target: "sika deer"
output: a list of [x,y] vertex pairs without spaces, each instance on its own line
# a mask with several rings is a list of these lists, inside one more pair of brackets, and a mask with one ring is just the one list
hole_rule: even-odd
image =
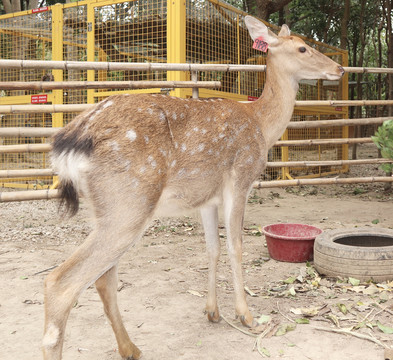
[[91,203],[95,219],[95,229],[73,255],[47,277],[45,284],[45,330],[43,342],[44,359],[49,360],[61,359],[62,346],[67,318],[73,304],[84,289],[95,283],[116,336],[120,355],[126,359],[139,359],[140,351],[130,340],[121,320],[116,298],[118,260],[142,235],[149,222],[156,216],[181,214],[183,210],[200,208],[202,217],[209,260],[208,296],[206,310],[209,321],[216,322],[220,319],[216,298],[216,270],[220,249],[218,230],[217,205],[223,203],[227,236],[227,246],[233,272],[236,312],[245,326],[253,326],[253,318],[247,306],[243,285],[241,262],[242,254],[242,227],[245,205],[253,182],[265,169],[268,150],[285,130],[292,115],[299,79],[340,79],[344,72],[341,66],[308,46],[298,37],[290,36],[289,28],[284,24],[278,36],[269,31],[265,25],[252,17],[246,17],[245,21],[252,38],[265,41],[269,47],[267,62],[267,80],[262,96],[255,103],[243,104],[225,99],[183,99],[159,95],[115,95],[101,102],[91,110],[80,115],[54,137],[52,158],[61,180],[61,194],[72,214],[78,210],[78,193]]

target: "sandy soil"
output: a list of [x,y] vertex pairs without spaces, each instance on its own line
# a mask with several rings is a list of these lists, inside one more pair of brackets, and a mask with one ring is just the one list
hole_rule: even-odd
[[[393,336],[382,332],[376,323],[393,328],[393,301],[391,297],[393,283],[385,284],[370,294],[355,292],[353,284],[318,277],[311,270],[307,273],[305,264],[293,264],[269,260],[263,237],[259,235],[258,227],[277,222],[295,222],[311,224],[324,229],[361,226],[393,228],[392,207],[393,195],[383,192],[381,185],[340,187],[300,188],[256,191],[252,195],[246,211],[243,261],[246,285],[255,296],[248,296],[249,306],[256,318],[266,314],[270,316],[269,333],[261,339],[261,350],[272,359],[318,360],[322,359],[343,360],[383,360],[384,348],[371,341],[338,333],[317,330],[313,327],[332,329],[360,327],[351,331],[379,340],[386,346],[393,346]],[[131,337],[143,353],[143,359],[259,359],[263,356],[254,347],[255,337],[241,332],[222,321],[217,324],[209,323],[203,312],[206,299],[207,273],[207,262],[202,231],[197,213],[188,217],[155,221],[143,239],[122,258],[120,268],[118,297],[125,324]],[[56,201],[0,204],[0,210],[0,360],[41,359],[40,345],[43,325],[43,281],[49,269],[65,260],[86,237],[90,230],[85,205],[75,218],[65,220],[58,214]],[[68,323],[63,359],[119,359],[113,334],[105,316],[96,290],[92,287],[85,291],[71,313]],[[233,291],[229,262],[225,246],[225,231],[222,227],[222,256],[219,264],[218,293],[220,310],[227,320],[243,329],[234,316]],[[291,324],[298,317],[290,309],[318,308],[308,324],[297,324],[296,328],[279,336],[275,335],[279,326]],[[304,276],[290,285],[282,281],[300,274]]]

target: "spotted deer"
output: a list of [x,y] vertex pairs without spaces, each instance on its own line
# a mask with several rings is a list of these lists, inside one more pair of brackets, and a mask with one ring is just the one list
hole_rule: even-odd
[[52,160],[61,180],[61,195],[71,213],[77,213],[80,194],[90,203],[95,221],[94,230],[72,256],[50,274],[45,280],[45,325],[43,343],[44,360],[61,359],[65,328],[70,309],[84,289],[95,283],[118,343],[119,354],[125,359],[139,359],[141,353],[128,336],[119,313],[116,296],[118,263],[121,256],[142,237],[145,229],[154,217],[182,214],[186,209],[200,209],[207,247],[209,267],[206,313],[209,321],[218,322],[220,318],[216,297],[216,271],[220,250],[217,207],[222,203],[227,235],[227,247],[233,274],[236,314],[245,326],[250,327],[255,323],[246,303],[242,273],[242,228],[245,205],[254,180],[262,173],[266,166],[268,151],[286,129],[292,115],[299,81],[303,79],[320,79],[339,80],[343,75],[344,69],[333,61],[310,47],[302,39],[291,35],[288,27],[284,25],[277,36],[258,20],[247,16],[245,22],[252,39],[268,47],[266,84],[262,95],[257,101],[247,104],[221,98],[201,99],[184,99],[161,95],[119,95],[111,96],[77,117],[54,137]]

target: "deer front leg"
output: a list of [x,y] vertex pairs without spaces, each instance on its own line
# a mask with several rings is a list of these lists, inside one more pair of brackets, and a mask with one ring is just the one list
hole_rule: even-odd
[[248,192],[240,193],[239,195],[239,189],[235,189],[234,186],[226,188],[224,192],[224,204],[225,222],[227,233],[227,246],[230,259],[233,276],[235,296],[235,306],[236,314],[244,325],[248,327],[252,327],[255,325],[253,317],[250,312],[247,305],[242,272],[242,231],[245,206]]
[[96,287],[104,306],[104,310],[109,320],[115,335],[118,345],[119,353],[123,359],[131,360],[132,359],[139,359],[141,354],[140,350],[132,343],[124,326],[117,304],[117,287],[118,279],[117,274],[118,266],[116,264],[95,282]]
[[217,302],[216,289],[216,279],[217,265],[220,254],[220,244],[218,230],[218,213],[217,206],[211,205],[212,206],[207,206],[201,209],[201,214],[203,226],[204,228],[206,245],[209,262],[208,285],[208,294],[206,308],[207,318],[212,322],[218,322],[220,318]]

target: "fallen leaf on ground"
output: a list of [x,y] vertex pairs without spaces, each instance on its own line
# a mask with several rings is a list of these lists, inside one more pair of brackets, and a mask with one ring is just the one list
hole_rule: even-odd
[[378,327],[383,333],[388,334],[393,334],[393,328],[386,326],[385,326],[378,321],[376,322]]
[[284,324],[280,325],[275,334],[275,336],[281,336],[286,334],[287,332],[295,330],[296,326],[296,324]]
[[345,304],[340,303],[338,304],[337,305],[338,308],[345,316],[348,312],[348,310]]
[[348,281],[349,281],[350,284],[354,286],[358,286],[360,284],[360,280],[359,280],[355,278],[349,277]]
[[298,315],[302,315],[308,317],[312,317],[317,315],[320,309],[320,307],[311,307],[309,308],[291,308],[290,310],[293,314]]

